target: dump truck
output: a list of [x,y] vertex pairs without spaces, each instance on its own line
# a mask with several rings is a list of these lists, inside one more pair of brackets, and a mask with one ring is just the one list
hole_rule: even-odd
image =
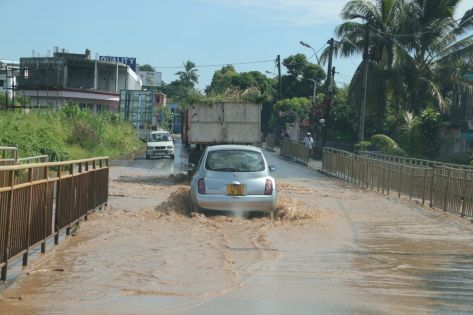
[[195,104],[188,107],[184,113],[184,121],[182,131],[182,142],[188,146],[189,159],[189,163],[197,163],[202,153],[207,146],[221,144],[239,144],[260,146],[262,141],[261,132],[261,105],[252,103],[221,102],[212,104]]

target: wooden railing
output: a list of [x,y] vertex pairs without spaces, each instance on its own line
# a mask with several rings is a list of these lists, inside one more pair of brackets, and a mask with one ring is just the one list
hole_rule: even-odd
[[108,180],[109,176],[108,157],[95,158],[72,161],[41,163],[5,166],[0,166],[0,178],[7,179],[0,183],[0,255],[1,281],[6,279],[9,262],[23,255],[23,265],[27,265],[29,250],[41,244],[41,253],[46,251],[46,241],[53,236],[56,245],[59,240],[59,235],[65,228],[67,236],[71,233],[71,228],[82,219],[87,219],[87,215],[92,211],[105,205],[108,199]]
[[467,168],[456,168],[439,165],[425,166],[425,164],[412,164],[396,162],[353,154],[345,151],[325,147],[323,152],[322,167],[323,171],[367,189],[377,190],[379,192],[388,194],[397,193],[398,197],[404,196],[421,199],[423,204],[428,200],[431,207],[435,207],[464,216],[473,217],[473,173]]

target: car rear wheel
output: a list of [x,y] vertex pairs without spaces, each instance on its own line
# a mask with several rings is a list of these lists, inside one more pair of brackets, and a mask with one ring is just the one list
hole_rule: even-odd
[[201,213],[203,212],[202,208],[201,208],[194,202],[192,202],[191,207],[191,212]]

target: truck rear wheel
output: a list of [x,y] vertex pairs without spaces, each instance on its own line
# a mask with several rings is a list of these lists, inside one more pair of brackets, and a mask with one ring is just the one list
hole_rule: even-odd
[[189,150],[188,153],[188,163],[192,163],[197,164],[202,154],[202,151],[198,150]]

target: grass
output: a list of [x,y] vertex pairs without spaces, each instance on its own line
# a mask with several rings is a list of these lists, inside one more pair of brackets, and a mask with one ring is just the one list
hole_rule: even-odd
[[120,120],[117,115],[110,113],[94,113],[86,109],[81,109],[71,103],[59,110],[26,111],[3,111],[0,116],[0,146],[14,146],[18,148],[19,157],[25,157],[39,155],[48,155],[51,161],[87,158],[97,156],[108,156],[115,158],[122,156],[141,148],[144,144],[136,137],[136,131],[131,124]]

